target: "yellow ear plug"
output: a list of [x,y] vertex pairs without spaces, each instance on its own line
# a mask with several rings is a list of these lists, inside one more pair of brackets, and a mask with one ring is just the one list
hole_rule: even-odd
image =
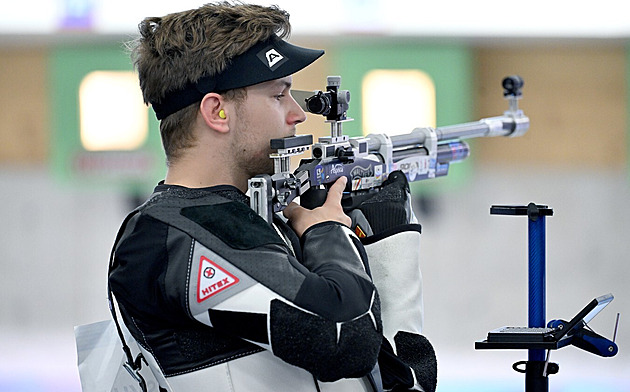
[[222,108],[219,112],[219,114],[218,114],[220,118],[225,119],[226,119],[226,115],[224,110]]

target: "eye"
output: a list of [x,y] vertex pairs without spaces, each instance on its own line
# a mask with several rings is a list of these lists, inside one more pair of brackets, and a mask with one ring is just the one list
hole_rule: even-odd
[[275,95],[274,98],[278,100],[279,100],[285,97],[285,94],[283,93],[281,94]]

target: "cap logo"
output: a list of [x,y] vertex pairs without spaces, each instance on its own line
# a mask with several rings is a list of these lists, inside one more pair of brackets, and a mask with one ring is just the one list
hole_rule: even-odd
[[284,57],[274,49],[270,49],[270,50],[266,52],[266,57],[268,62],[268,66],[271,68],[278,62],[282,60]]
[[268,66],[271,71],[275,71],[278,67],[288,60],[285,56],[281,54],[278,50],[273,47],[269,46],[262,51],[258,53],[258,57],[264,64]]

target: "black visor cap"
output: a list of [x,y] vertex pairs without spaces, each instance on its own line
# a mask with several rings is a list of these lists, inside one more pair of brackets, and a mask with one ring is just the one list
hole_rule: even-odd
[[285,77],[294,74],[312,63],[324,54],[324,51],[305,48],[290,44],[274,35],[269,39],[258,43],[244,53],[232,59],[224,71],[215,75],[202,77],[197,82],[187,84],[184,88],[170,92],[159,102],[151,102],[157,117],[160,120],[196,102],[201,101],[205,94],[212,92],[222,92],[233,89],[245,87]]

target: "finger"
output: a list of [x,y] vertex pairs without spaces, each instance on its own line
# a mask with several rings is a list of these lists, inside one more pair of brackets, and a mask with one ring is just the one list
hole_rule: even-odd
[[296,202],[292,202],[283,210],[283,214],[288,220],[292,220],[296,218],[296,217],[300,212],[299,210],[304,208],[295,203]]
[[347,177],[343,176],[338,178],[336,182],[330,187],[326,201],[324,204],[327,205],[333,204],[336,205],[340,205],[343,196],[343,192],[345,188],[347,181]]

